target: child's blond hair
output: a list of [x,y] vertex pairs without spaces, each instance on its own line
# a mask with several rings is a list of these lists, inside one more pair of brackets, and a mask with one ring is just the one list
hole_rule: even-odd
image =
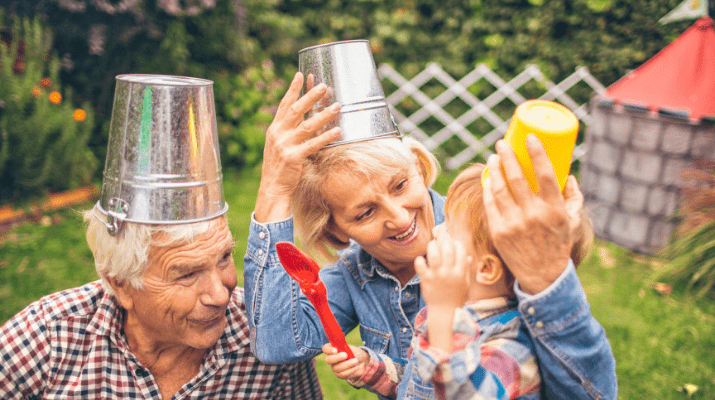
[[[488,223],[485,209],[483,205],[483,190],[481,182],[482,173],[486,166],[478,163],[468,167],[457,176],[448,189],[447,198],[445,205],[445,215],[449,218],[459,213],[468,219],[473,240],[472,244],[477,253],[486,253],[496,255],[503,264],[508,284],[513,283],[513,278],[505,263],[494,246],[488,227]],[[593,232],[591,222],[583,208],[581,214],[581,224],[576,234],[570,256],[577,267],[585,258],[589,254],[593,240]]]

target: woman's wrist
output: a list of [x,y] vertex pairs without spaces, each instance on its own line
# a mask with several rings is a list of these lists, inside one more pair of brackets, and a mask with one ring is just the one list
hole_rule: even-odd
[[254,218],[257,222],[266,223],[280,221],[288,218],[291,216],[290,203],[290,197],[282,195],[271,195],[259,188],[258,194],[256,200]]

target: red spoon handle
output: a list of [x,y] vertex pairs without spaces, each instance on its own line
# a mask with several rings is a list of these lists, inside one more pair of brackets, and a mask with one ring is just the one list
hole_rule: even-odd
[[309,297],[315,307],[329,341],[338,351],[347,353],[349,359],[354,358],[354,355],[348,345],[344,335],[340,327],[328,305],[327,300],[324,296],[317,295]]

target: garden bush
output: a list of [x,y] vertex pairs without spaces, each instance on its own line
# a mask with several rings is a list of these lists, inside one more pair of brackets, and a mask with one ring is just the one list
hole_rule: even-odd
[[[527,64],[536,64],[551,81],[558,82],[573,73],[576,66],[586,66],[601,83],[609,85],[648,59],[686,29],[693,22],[687,20],[665,25],[657,21],[682,0],[421,0],[399,1],[369,0],[219,0],[183,1],[161,0],[8,0],[7,11],[18,16],[39,16],[56,33],[55,48],[62,59],[60,78],[74,89],[77,99],[93,103],[98,122],[89,143],[98,159],[104,159],[115,76],[122,73],[161,73],[194,76],[216,80],[217,92],[231,93],[233,105],[217,117],[223,133],[229,127],[243,130],[222,135],[222,143],[226,168],[244,168],[255,158],[251,149],[263,140],[259,131],[246,125],[265,119],[263,107],[234,106],[243,95],[247,104],[261,97],[267,107],[275,106],[274,96],[252,83],[238,82],[263,69],[264,62],[270,62],[278,85],[291,78],[297,67],[297,53],[301,48],[330,41],[353,39],[370,39],[376,64],[388,63],[404,76],[411,78],[431,62],[436,62],[458,79],[481,62],[506,79],[516,76]],[[591,88],[583,85],[570,90],[569,94],[582,104],[590,98]],[[495,90],[489,83],[480,83],[468,89],[478,97],[484,98]],[[505,119],[513,110],[513,104],[507,101],[494,108]],[[218,82],[231,86],[245,92],[223,91]],[[483,132],[491,127],[472,126],[470,132]]]
[[669,281],[677,288],[694,293],[696,297],[710,296],[715,300],[715,161],[705,160],[698,160],[693,167],[684,170],[683,175],[685,183],[681,189],[681,204],[677,215],[681,220],[676,231],[672,244],[665,250],[665,255],[672,260],[668,267],[658,278]]
[[[49,192],[74,188],[91,183],[99,163],[87,146],[92,131],[93,121],[92,107],[87,103],[78,108],[73,105],[71,88],[63,88],[58,78],[59,66],[58,57],[52,53],[52,34],[37,19],[31,20],[23,18],[14,20],[12,28],[4,31],[0,43],[0,123],[0,203],[21,203],[40,198]],[[0,22],[5,19],[0,8]]]

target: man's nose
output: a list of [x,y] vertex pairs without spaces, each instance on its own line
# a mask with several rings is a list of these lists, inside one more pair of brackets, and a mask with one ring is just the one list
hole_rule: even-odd
[[207,278],[203,289],[202,298],[202,303],[207,306],[212,306],[223,307],[229,302],[230,285],[218,270],[213,270]]

